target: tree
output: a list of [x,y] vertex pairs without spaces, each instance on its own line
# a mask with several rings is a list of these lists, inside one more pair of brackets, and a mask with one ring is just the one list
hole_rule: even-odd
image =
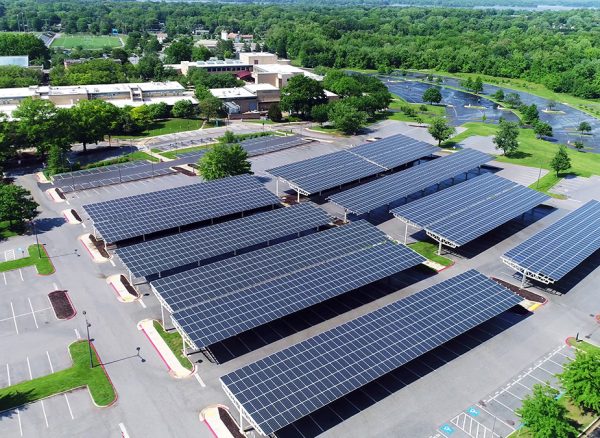
[[207,122],[210,122],[211,118],[216,118],[221,111],[223,105],[220,99],[212,95],[205,97],[199,101],[199,108],[201,112],[206,118]]
[[460,85],[467,90],[470,91],[473,89],[473,81],[470,76],[467,79],[460,82]]
[[581,121],[583,122],[580,122],[577,129],[581,134],[582,135],[588,133],[592,131],[592,128],[589,122],[585,121]]
[[66,164],[66,151],[58,146],[56,145],[52,145],[49,150],[48,158],[47,163],[47,167],[50,174],[53,175],[64,172],[70,169],[68,167]]
[[196,114],[196,109],[193,103],[190,100],[184,99],[176,102],[173,106],[171,110],[171,115],[176,118],[193,118]]
[[147,130],[152,124],[154,120],[152,110],[146,105],[142,105],[137,107],[131,108],[129,110],[129,114],[137,132],[142,132]]
[[92,100],[82,100],[72,107],[70,111],[72,123],[71,127],[74,140],[82,143],[85,152],[87,149],[87,144],[103,140],[105,135],[109,134],[113,120],[118,117],[119,110],[116,106],[100,99],[94,99]]
[[209,59],[212,55],[212,52],[206,47],[202,45],[198,46],[194,46],[192,49],[191,58],[192,61],[205,61]]
[[501,89],[497,89],[495,93],[492,96],[493,99],[501,102],[504,100],[505,96],[504,91]]
[[165,49],[165,63],[170,64],[177,64],[183,61],[190,61],[192,57],[192,46],[193,48],[192,40],[188,38],[183,38],[179,40],[174,42],[170,46]]
[[585,410],[589,410],[595,412],[596,414],[600,413],[600,354],[596,350],[585,353],[577,350],[575,359],[567,363],[563,368],[563,372],[558,377],[568,396],[579,406]]
[[328,114],[330,109],[329,104],[321,104],[313,107],[311,111],[311,117],[313,121],[318,122],[321,126],[330,119]]
[[169,105],[164,102],[157,103],[148,105],[148,107],[154,120],[157,120],[169,118],[171,114],[171,109],[170,111]]
[[548,100],[546,105],[547,109],[551,111],[555,109],[557,105],[557,102],[553,100]]
[[282,89],[281,94],[280,106],[283,110],[298,114],[305,116],[310,114],[313,106],[325,103],[327,99],[326,98],[323,87],[318,81],[303,75],[296,75],[289,79],[287,85]]
[[584,149],[585,145],[583,141],[578,140],[574,142],[574,146],[576,150],[580,152]]
[[236,143],[237,139],[234,133],[230,130],[226,130],[223,136],[219,139],[222,143],[229,144]]
[[442,99],[442,96],[440,91],[439,88],[435,87],[430,87],[424,92],[422,97],[423,101],[431,103],[431,104],[436,103],[440,103]]
[[55,143],[65,132],[59,129],[61,122],[59,112],[55,105],[51,102],[47,100],[41,99],[25,98],[13,112],[13,116],[17,120],[17,134],[23,144],[19,146],[28,146],[35,147],[38,154],[45,155],[48,151],[51,145]]
[[479,76],[477,76],[473,82],[472,85],[472,91],[476,94],[478,94],[482,92],[483,90],[483,82],[481,77]]
[[536,438],[568,438],[577,436],[578,432],[576,428],[572,426],[569,420],[567,409],[562,405],[558,399],[559,392],[548,385],[543,385],[535,384],[531,395],[527,395],[523,401],[521,408],[515,411],[522,418],[523,422]]
[[335,128],[338,129],[347,134],[355,134],[367,123],[367,113],[358,110],[353,106],[343,100],[334,103],[330,108],[328,115],[329,120],[331,120]]
[[250,173],[251,165],[247,159],[248,157],[247,152],[237,143],[232,145],[220,144],[215,145],[205,154],[201,157],[198,163],[199,167],[200,176],[208,181],[242,174]]
[[553,130],[551,125],[545,122],[538,120],[534,125],[534,131],[536,135],[538,138],[547,137],[551,137],[553,133]]
[[455,132],[455,128],[449,125],[445,119],[441,117],[436,117],[438,118],[433,119],[427,131],[432,135],[432,137],[438,141],[438,145],[441,145],[442,142],[450,138]]
[[539,119],[539,112],[537,107],[534,103],[528,106],[524,105],[521,110],[523,117],[523,123],[529,125],[534,125]]
[[522,104],[521,99],[519,94],[514,92],[512,93],[507,93],[505,97],[504,102],[508,107],[512,108],[516,108],[520,106]]
[[268,114],[268,118],[272,121],[277,123],[281,122],[283,118],[282,114],[281,109],[278,103],[274,103],[269,107]]
[[560,144],[559,149],[553,158],[550,164],[551,168],[556,171],[556,175],[558,176],[560,172],[568,170],[571,166],[570,158],[568,155],[566,147]]
[[11,184],[0,185],[0,221],[8,221],[11,226],[15,224],[21,224],[36,217],[39,213],[37,210],[38,205],[33,199],[29,191],[19,186]]
[[518,140],[519,130],[517,122],[510,122],[503,120],[499,124],[498,129],[493,141],[496,146],[496,148],[502,150],[505,156],[510,156],[516,152],[518,148]]

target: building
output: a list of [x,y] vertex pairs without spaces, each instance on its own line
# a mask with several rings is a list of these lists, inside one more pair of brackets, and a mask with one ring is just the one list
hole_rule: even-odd
[[278,59],[277,55],[271,53],[265,52],[240,52],[239,55],[239,60],[244,63],[252,65],[269,64],[274,64],[278,63]]
[[16,66],[25,68],[29,68],[29,57],[26,55],[22,56],[0,56],[0,66]]
[[231,60],[226,60],[193,61],[183,61],[179,64],[166,64],[164,68],[171,68],[186,76],[191,68],[196,68],[203,69],[209,73],[227,73],[236,74],[242,72],[252,72],[252,65],[238,60]]
[[218,97],[223,103],[226,110],[229,114],[235,114],[259,111],[267,111],[271,105],[280,101],[280,89],[269,84],[250,84],[242,87],[210,89],[212,95]]
[[183,86],[177,82],[157,82],[89,85],[75,86],[33,86],[29,87],[0,89],[0,110],[9,116],[25,98],[44,99],[49,100],[59,107],[68,108],[83,100],[101,99],[120,107],[131,106],[164,102],[169,105],[173,105],[180,100],[190,100],[197,105],[197,101],[191,93],[187,92]]
[[303,69],[287,64],[259,64],[253,66],[253,76],[256,84],[270,84],[280,89],[284,87],[290,78],[297,75],[303,75],[321,82],[323,77],[315,74]]

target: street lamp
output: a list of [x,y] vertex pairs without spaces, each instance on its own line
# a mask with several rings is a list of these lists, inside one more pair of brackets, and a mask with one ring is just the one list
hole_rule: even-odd
[[90,361],[90,368],[94,368],[93,362],[93,358],[91,346],[90,334],[89,329],[91,326],[87,319],[86,312],[85,309],[82,313],[84,316],[86,325],[86,329],[88,345]]

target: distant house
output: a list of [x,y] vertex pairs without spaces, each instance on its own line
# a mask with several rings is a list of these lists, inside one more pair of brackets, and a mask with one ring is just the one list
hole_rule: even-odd
[[0,66],[16,66],[25,68],[29,68],[29,57],[26,55],[22,56],[0,56]]

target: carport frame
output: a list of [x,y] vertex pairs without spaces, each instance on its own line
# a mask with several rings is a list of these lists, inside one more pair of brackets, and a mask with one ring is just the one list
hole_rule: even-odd
[[233,394],[221,380],[221,385],[223,390],[240,414],[240,422],[239,426],[240,428],[240,432],[243,433],[243,418],[245,417],[252,427],[260,434],[264,436],[274,436],[271,434],[266,434],[248,412],[244,409],[242,404]]
[[550,277],[540,272],[533,272],[523,267],[511,259],[501,255],[502,262],[511,268],[518,272],[522,274],[521,288],[524,288],[526,281],[528,277],[535,280],[547,285],[552,284],[556,281]]

